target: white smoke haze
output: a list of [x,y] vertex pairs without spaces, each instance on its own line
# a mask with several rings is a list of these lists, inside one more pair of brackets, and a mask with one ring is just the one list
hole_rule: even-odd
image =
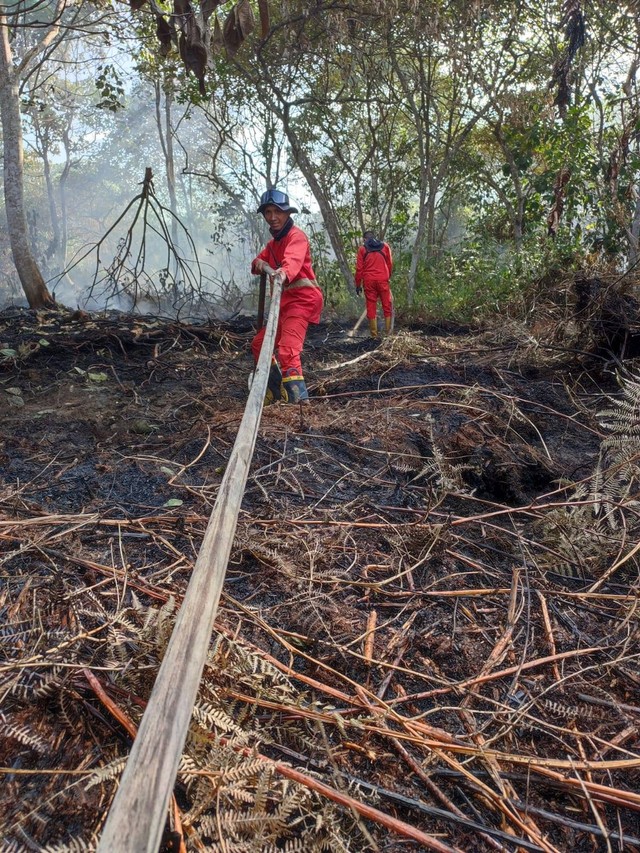
[[[95,84],[84,65],[65,65],[63,73],[57,65],[45,98],[34,96],[25,112],[25,196],[33,251],[57,303],[92,311],[111,309],[160,314],[183,319],[228,318],[255,308],[256,281],[250,274],[250,263],[269,235],[261,216],[256,214],[257,201],[275,167],[262,163],[264,132],[258,117],[231,116],[225,103],[222,121],[215,105],[205,110],[181,104],[133,73],[127,78],[120,96],[124,109],[98,108]],[[27,305],[14,269],[5,226],[0,237],[0,305]],[[294,173],[286,173],[283,144],[275,168],[281,186],[303,188]],[[147,168],[153,172],[151,199],[140,199]],[[175,176],[173,199],[167,175],[172,167]],[[46,165],[51,175],[49,195],[45,178]]]

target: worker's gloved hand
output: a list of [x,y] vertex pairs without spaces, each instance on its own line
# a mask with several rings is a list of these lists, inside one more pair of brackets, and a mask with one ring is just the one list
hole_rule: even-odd
[[356,294],[357,296],[361,296],[362,294],[362,287],[360,286],[356,286]]
[[257,258],[254,262],[253,267],[257,274],[261,274],[264,270],[265,266],[267,266],[266,262],[262,259]]

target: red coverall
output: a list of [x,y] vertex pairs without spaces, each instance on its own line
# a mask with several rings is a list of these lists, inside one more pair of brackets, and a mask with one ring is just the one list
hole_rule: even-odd
[[384,242],[380,251],[368,251],[363,244],[359,247],[356,260],[355,283],[357,287],[363,286],[366,302],[367,319],[371,320],[376,317],[377,300],[381,300],[383,311],[385,317],[392,317],[392,302],[389,282],[393,269],[393,262],[390,247]]
[[[301,356],[308,325],[319,323],[323,306],[323,296],[313,271],[308,238],[302,230],[294,225],[281,240],[270,240],[264,249],[252,263],[252,274],[259,274],[254,264],[259,258],[275,269],[281,268],[288,277],[282,292],[275,348],[283,377],[296,375],[302,377]],[[266,329],[262,327],[254,337],[251,347],[254,358],[257,363]]]

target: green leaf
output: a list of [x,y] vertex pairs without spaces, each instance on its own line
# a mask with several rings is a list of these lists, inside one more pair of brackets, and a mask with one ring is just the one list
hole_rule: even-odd
[[147,421],[143,419],[138,419],[130,426],[130,431],[136,434],[141,435],[148,435],[152,433],[156,428],[151,424]]
[[21,389],[12,387],[5,389],[8,395],[9,395],[8,399],[9,405],[16,407],[20,407],[24,406],[24,401],[21,395]]
[[77,366],[74,366],[73,370],[77,372],[77,373],[81,375],[85,375],[86,373],[86,371],[81,368]]
[[181,499],[172,498],[163,504],[163,507],[175,507],[180,506],[184,503]]
[[16,350],[15,350],[11,348],[3,348],[5,349],[0,349],[0,355],[3,355],[9,357],[15,357],[17,354]]
[[47,339],[41,338],[38,342],[40,346],[46,347],[50,345],[50,343]]
[[161,466],[161,471],[169,476],[173,477],[175,473],[173,470],[165,466]]
[[87,375],[90,380],[96,382],[103,382],[108,380],[108,375],[103,372],[99,372],[95,373],[90,371]]

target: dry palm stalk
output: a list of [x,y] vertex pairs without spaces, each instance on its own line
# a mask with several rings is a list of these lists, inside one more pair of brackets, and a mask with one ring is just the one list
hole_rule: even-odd
[[640,551],[640,543],[637,543],[629,552],[619,559],[604,573],[602,577],[589,588],[588,592],[592,593],[597,591],[616,571],[636,554]]
[[[512,799],[516,797],[516,793],[509,781],[505,780],[502,775],[502,770],[497,762],[486,750],[486,743],[484,738],[478,730],[473,716],[467,708],[473,698],[473,693],[467,693],[458,710],[474,741],[482,749],[484,761],[498,788],[501,796]],[[518,611],[517,606],[519,582],[519,572],[515,570],[513,576],[511,591],[507,614],[507,621],[505,629],[482,667],[478,677],[482,678],[490,673],[494,667],[502,661],[511,642],[514,630],[522,610]],[[550,852],[556,849],[547,845],[539,828],[525,812],[521,819],[526,826],[530,838]]]
[[[503,841],[513,846],[514,836],[506,832],[481,824],[466,817],[460,810],[453,811],[444,811],[436,807],[427,805],[420,800],[414,799],[350,775],[344,777],[365,789],[423,813],[469,829],[475,832],[486,841],[493,848],[507,853],[507,849],[499,841]],[[530,850],[540,853],[539,846],[521,837],[517,837],[518,850]]]
[[[360,815],[381,825],[391,832],[422,844],[426,849],[433,850],[437,853],[464,853],[457,848],[447,845],[437,839],[402,821],[327,785],[287,765],[269,758],[248,747],[236,748],[244,755],[258,758],[274,767],[278,773],[298,783],[347,808],[352,809]],[[108,710],[115,716],[134,738],[136,733],[136,727],[128,717],[108,695],[99,681],[89,670],[82,670],[92,688]],[[216,777],[214,773],[209,774],[203,771],[200,775]],[[179,853],[186,853],[186,849],[182,845]],[[138,700],[138,704],[145,706],[144,702]]]
[[[289,644],[266,623],[255,615],[251,614],[261,626],[293,655],[298,655],[346,682],[354,689],[355,695],[351,695],[297,672],[255,646],[255,651],[287,675],[344,702],[349,707],[359,706],[370,709],[372,701],[379,704],[381,713],[385,713],[396,723],[404,728],[405,732],[393,731],[380,726],[365,724],[365,730],[386,737],[390,736],[422,745],[433,751],[444,750],[465,755],[483,756],[489,755],[501,761],[526,765],[532,770],[548,773],[553,768],[563,768],[600,771],[640,767],[640,758],[600,761],[576,762],[567,760],[515,754],[492,749],[486,750],[460,743],[447,732],[420,721],[406,718],[396,712],[393,707],[415,698],[410,696],[384,703],[356,682],[319,660]],[[553,658],[541,658],[529,663],[536,666],[551,660],[574,656],[581,651],[592,653],[595,649],[586,649],[557,655]],[[640,810],[640,795],[633,795],[629,792],[616,791],[615,797],[629,793],[628,807]],[[524,667],[520,665],[493,675],[512,674]],[[473,679],[457,687],[469,686],[477,681]],[[248,611],[240,602],[235,602],[242,611]],[[605,785],[593,790],[610,791]],[[297,706],[286,709],[290,713],[294,713]],[[563,778],[558,775],[551,778]]]
[[[484,736],[478,731],[473,715],[466,708],[460,707],[458,712],[467,726],[472,738],[481,751],[480,756],[499,789],[498,793],[499,801],[502,804],[506,798],[511,799],[515,797],[516,793],[510,782],[503,778],[503,772],[497,759],[486,749]],[[538,844],[548,853],[559,853],[554,846],[548,844],[543,837],[540,829],[526,812],[521,815],[517,815],[505,810],[504,814],[527,834],[531,840]]]
[[[574,508],[584,506],[596,506],[599,502],[597,498],[583,500],[540,503],[532,502],[515,507],[506,507],[470,516],[464,516],[456,517],[446,513],[447,524],[452,528],[481,522],[485,522],[489,519],[504,516],[524,515],[537,519],[541,518],[540,512],[546,510],[570,507]],[[344,527],[356,529],[387,529],[391,526],[389,522],[365,522],[354,520],[344,521],[330,518],[314,519],[291,518],[287,520],[288,525],[303,526]],[[397,522],[392,526],[398,530],[419,529],[437,530],[439,524],[416,522]],[[254,524],[261,526],[270,527],[281,523],[281,519],[275,518],[254,519]],[[437,517],[445,514],[433,511],[429,513],[420,510],[422,516],[428,514]],[[614,507],[624,505],[609,501],[610,505]],[[387,508],[398,510],[397,506]],[[502,533],[507,533],[504,529],[500,528]]]
[[[606,841],[608,853],[612,853],[609,838],[609,833],[606,829],[604,824],[603,815],[601,811],[601,803],[594,801],[576,769],[575,775],[581,786],[584,796],[587,801],[597,823]],[[586,756],[581,738],[576,738],[576,742],[577,748],[584,762]],[[587,769],[586,776],[589,783],[593,783],[591,772]],[[593,842],[596,843],[596,839],[593,835]]]
[[[423,769],[419,763],[413,757],[398,739],[391,739],[397,751],[430,792],[436,798],[451,811],[458,816],[464,818],[466,817],[462,811],[450,800],[433,780]],[[495,839],[486,833],[480,832],[481,837],[493,848],[499,850],[504,850],[503,846]]]
[[[340,799],[343,795],[330,788],[319,783],[323,788],[315,787],[315,779],[308,784],[305,780],[309,777],[285,766],[259,755],[258,757],[263,760],[271,762],[281,774],[300,782],[324,794],[329,798],[344,805],[349,805],[355,809],[364,816],[381,823],[389,828],[387,822],[387,815],[376,810],[369,812],[364,811],[362,805],[355,801],[348,799]],[[264,707],[270,707],[285,713],[293,714],[297,711],[299,715],[314,718],[326,724],[332,722],[330,715],[323,715],[316,712],[312,712],[304,713],[297,705],[293,708],[277,703],[270,703],[265,700],[256,699],[252,697],[246,696],[229,691],[229,694],[239,699],[244,700],[251,704],[257,704]],[[418,840],[412,827],[406,829],[407,825],[400,821],[400,826],[396,829],[399,833]],[[458,816],[468,824],[468,820],[454,805],[453,810],[453,815]],[[401,750],[405,750],[397,739],[391,736],[391,741]],[[236,748],[247,754],[255,755],[249,748]],[[142,708],[145,704],[142,700],[129,696],[130,699],[134,699]],[[448,759],[449,763],[456,768],[461,766],[453,759]],[[376,711],[367,700],[364,695],[365,705],[375,712]],[[487,836],[487,840],[492,842],[491,846],[496,846],[495,840]],[[435,847],[427,845],[431,849],[441,850],[450,848]],[[213,776],[215,774],[208,774],[207,771],[200,771],[201,775],[209,775]],[[448,801],[441,793],[440,799],[448,803]],[[508,838],[506,833],[500,833],[500,837]],[[482,834],[481,830],[476,826],[472,827],[477,830]],[[491,789],[486,790],[492,795]],[[502,849],[498,843],[497,849]],[[538,842],[534,842],[539,848]],[[481,787],[483,783],[478,783]]]
[[390,683],[396,672],[409,644],[409,640],[406,637],[401,640],[400,645],[389,672],[381,684],[376,694],[378,699],[383,700]]
[[[540,590],[536,590],[540,602],[545,632],[552,656],[557,654],[553,633],[545,597]],[[552,665],[555,680],[559,683],[561,680],[560,674],[556,660]]]
[[[41,653],[36,655],[21,659],[10,660],[7,664],[0,666],[0,673],[14,670],[48,665],[47,658],[63,650],[74,646],[86,639],[93,637],[107,629],[108,625],[102,624],[96,628],[76,635],[69,639],[62,641],[54,647],[47,649]],[[66,664],[72,668],[76,668],[77,664]],[[63,666],[65,665],[57,662],[56,666]]]
[[[602,835],[602,831],[598,826],[594,826],[550,812],[548,810],[537,807],[530,803],[519,802],[517,804],[520,808],[525,809],[531,813],[550,821],[569,828],[573,828],[596,835]],[[608,835],[611,840],[636,847],[640,847],[640,839],[616,832],[612,830]],[[626,848],[620,847],[621,851]]]
[[[488,758],[506,762],[526,765],[532,770],[555,768],[565,768],[597,771],[623,769],[632,769],[640,767],[640,757],[628,759],[574,761],[566,759],[542,758],[535,756],[515,754],[480,746],[473,746],[455,741],[448,735],[444,738],[436,740],[424,733],[424,728],[433,732],[433,728],[418,721],[391,714],[393,720],[401,725],[406,731],[393,730],[382,725],[364,722],[361,717],[357,724],[358,731],[366,732],[386,738],[396,739],[417,745],[439,754],[444,751],[481,759]],[[351,707],[338,714],[336,712],[326,713],[309,708],[304,708],[297,704],[286,704],[245,694],[230,688],[224,688],[221,693],[243,702],[283,713],[289,716],[315,720],[324,724],[348,727],[348,719],[338,722],[337,717],[357,709],[351,697]],[[374,706],[364,699],[372,695],[366,693],[365,689],[358,686],[360,705],[371,710]],[[385,716],[385,706],[375,709],[375,715]],[[632,807],[640,810],[640,796],[637,801],[631,798]],[[326,692],[335,697],[337,690],[332,693],[327,688]]]
[[[491,672],[495,666],[502,662],[510,644],[517,621],[522,610],[516,614],[519,579],[520,575],[518,569],[514,570],[507,615],[507,621],[505,629],[488,658],[483,665],[477,679],[481,680]],[[463,701],[463,706],[472,698],[470,693]]]
[[317,780],[278,762],[273,763],[279,773],[312,789],[332,800],[348,808],[354,809],[361,816],[379,823],[391,832],[416,841],[430,850],[440,851],[440,853],[463,853],[457,847],[453,848],[443,843],[421,831],[366,804],[356,800],[343,793],[332,788]]
[[377,614],[376,610],[371,610],[367,619],[366,636],[364,647],[364,657],[368,664],[370,665],[372,661],[375,636],[376,623],[377,619]]
[[119,569],[114,566],[106,566],[87,559],[70,554],[54,551],[50,549],[45,549],[47,554],[61,560],[86,568],[90,569],[110,579],[116,578],[120,581],[126,581],[127,585],[138,591],[143,593],[155,600],[165,602],[170,598],[170,593],[158,589],[144,582],[131,577],[130,572]]
[[[419,739],[414,739],[415,744],[426,746],[428,751],[432,751],[450,766],[468,776],[474,778],[474,783],[480,788],[487,798],[505,818],[527,835],[534,843],[539,845],[547,853],[557,853],[556,849],[546,845],[545,841],[540,836],[539,830],[531,825],[530,821],[521,819],[519,815],[508,808],[503,796],[503,792],[497,793],[487,785],[477,780],[454,758],[441,749],[439,744],[428,744],[423,740],[421,745]],[[362,689],[361,694],[364,703],[370,707],[372,713],[378,715],[383,713],[382,709],[376,708],[368,702],[368,698]],[[390,736],[393,743],[401,741],[402,736],[397,733]],[[415,725],[415,721],[404,721],[407,729],[412,729]],[[480,757],[486,759],[488,753],[482,750],[475,753]],[[498,772],[497,780],[500,785],[505,785]],[[495,767],[489,769],[495,772]]]
[[599,758],[602,759],[611,750],[621,746],[624,743],[631,738],[637,738],[638,732],[638,726],[632,723],[615,736],[606,744],[602,748],[599,753]]
[[[137,733],[137,728],[133,722],[128,716],[107,694],[98,678],[89,670],[85,668],[82,672],[87,681],[96,695],[107,709],[127,731],[133,740]],[[178,853],[186,853],[186,847],[184,841],[184,836],[182,825],[181,814],[174,795],[172,793],[171,800],[171,811],[176,832],[180,839],[179,844]]]
[[[502,770],[497,760],[487,751],[485,739],[478,730],[473,715],[467,708],[473,697],[473,693],[467,693],[458,708],[458,712],[477,746],[482,750],[482,758],[491,776],[498,787],[501,798],[514,798],[516,793],[509,781],[503,778]],[[496,643],[491,653],[480,671],[478,678],[482,678],[489,675],[495,665],[502,661],[510,643],[516,623],[521,612],[517,613],[517,605],[519,581],[519,571],[514,571],[507,615],[507,624],[500,638]],[[524,826],[529,837],[550,853],[555,849],[546,843],[539,828],[526,813],[519,820]]]
[[445,687],[405,696],[397,700],[393,700],[390,704],[397,705],[442,694],[465,689],[472,686],[493,680],[558,661],[599,652],[603,650],[604,646],[582,649],[576,649],[518,664],[500,671],[476,677]]

